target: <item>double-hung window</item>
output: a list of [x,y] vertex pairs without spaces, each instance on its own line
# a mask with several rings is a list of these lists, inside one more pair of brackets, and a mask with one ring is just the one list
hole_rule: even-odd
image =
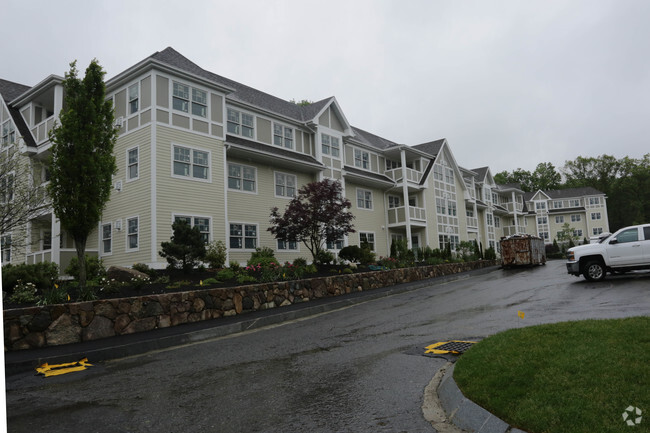
[[449,200],[447,204],[448,206],[448,215],[453,216],[457,216],[457,205],[455,201],[451,200]]
[[274,145],[287,148],[289,149],[293,149],[293,128],[288,127],[274,122],[274,132],[273,141]]
[[555,218],[555,222],[558,224],[564,223],[564,216],[556,216]]
[[107,223],[102,225],[102,254],[105,255],[111,254],[112,250],[112,223]]
[[373,251],[375,250],[375,240],[374,233],[368,232],[360,232],[359,235],[361,247],[365,245],[369,246],[370,250]]
[[15,128],[11,120],[8,120],[2,124],[2,129],[1,144],[7,146],[15,141]]
[[210,156],[209,152],[175,145],[173,148],[173,174],[176,176],[188,177],[190,178],[207,180],[209,177],[209,166]]
[[139,85],[136,83],[128,88],[128,96],[129,114],[133,114],[139,110]]
[[580,207],[580,199],[571,199],[570,201],[569,199],[570,207]]
[[433,171],[434,175],[434,179],[442,181],[443,179],[443,167],[439,164],[434,164]]
[[8,173],[3,176],[0,180],[0,202],[4,204],[12,202],[14,197],[14,173]]
[[546,203],[544,202],[536,202],[535,204],[536,210],[545,210],[546,208]]
[[343,248],[343,244],[344,244],[343,238],[340,238],[334,241],[330,241],[326,242],[326,248],[329,250],[340,250]]
[[600,220],[601,218],[601,213],[599,212],[595,212],[591,213],[591,219],[594,220]]
[[548,224],[548,221],[546,216],[540,216],[542,217],[538,217],[537,221],[539,225]]
[[389,195],[388,198],[389,208],[395,208],[400,207],[400,198],[399,196],[395,196]]
[[357,207],[361,209],[372,209],[372,192],[367,190],[357,189]]
[[251,192],[256,192],[256,168],[238,164],[230,163],[228,165],[228,188],[230,189]]
[[354,162],[355,166],[361,168],[365,169],[369,169],[369,153],[361,150],[359,149],[354,149]]
[[2,264],[6,264],[11,263],[11,243],[12,245],[11,235],[3,235],[1,238],[1,258]]
[[293,241],[286,241],[278,239],[277,242],[277,249],[280,250],[296,250],[298,249],[297,242]]
[[203,240],[206,245],[210,240],[210,218],[205,217],[191,216],[180,216],[176,215],[174,219],[175,222],[180,221],[184,221],[192,228],[196,227],[199,231]]
[[321,136],[322,151],[323,155],[330,155],[333,157],[339,157],[340,149],[339,138],[328,135],[323,133]]
[[257,246],[257,224],[250,224],[232,223],[230,226],[230,231],[229,244],[231,249],[255,249]]
[[581,220],[581,215],[579,214],[575,214],[571,215],[571,221],[574,222],[580,222]]
[[286,173],[275,172],[275,190],[276,196],[283,197],[287,197],[291,198],[295,196],[296,190],[296,185],[297,181],[295,175],[285,174]]
[[172,101],[173,109],[187,113],[190,113],[190,103],[191,105],[191,114],[204,118],[207,117],[207,92],[199,89],[193,88],[187,85],[175,82],[173,84],[173,94]]
[[139,156],[138,147],[127,150],[127,180],[133,180],[139,177],[138,165],[139,167]]
[[598,197],[590,197],[589,200],[589,204],[592,205],[599,205],[600,203],[600,198]]
[[139,217],[134,217],[126,220],[127,224],[127,250],[134,250],[138,249],[139,241]]
[[592,230],[593,235],[598,235],[602,234],[603,230],[601,227],[594,227]]
[[229,108],[227,110],[227,129],[228,133],[235,134],[250,138],[254,138],[254,120],[253,115]]

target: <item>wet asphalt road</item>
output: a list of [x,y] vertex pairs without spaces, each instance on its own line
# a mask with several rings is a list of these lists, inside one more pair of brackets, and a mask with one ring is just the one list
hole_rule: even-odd
[[[16,432],[256,432],[431,432],[435,431],[424,419],[421,410],[424,388],[446,360],[422,356],[424,346],[440,340],[482,338],[506,329],[560,321],[594,318],[617,318],[650,314],[650,272],[613,277],[596,284],[566,274],[563,261],[554,261],[544,266],[522,270],[502,270],[357,304],[343,309],[235,335],[153,353],[102,363],[84,372],[44,379],[28,373],[6,377],[8,432]],[[526,314],[523,320],[516,315],[519,310]]]

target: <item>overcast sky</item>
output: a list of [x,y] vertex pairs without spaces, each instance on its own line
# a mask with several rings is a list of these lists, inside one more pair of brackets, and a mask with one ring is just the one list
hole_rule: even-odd
[[530,1],[361,1],[357,0],[297,1],[138,1],[7,0],[2,8],[0,78],[32,86],[51,74],[63,75],[75,58],[82,73],[92,58],[98,58],[109,78],[169,45],[203,68],[287,100],[318,100],[334,95],[351,124],[401,144],[413,145],[446,137],[459,164],[468,168],[490,165],[492,173],[519,168],[533,171],[539,162],[551,162],[558,168],[579,156],[615,155],[639,158],[650,150],[650,0]]

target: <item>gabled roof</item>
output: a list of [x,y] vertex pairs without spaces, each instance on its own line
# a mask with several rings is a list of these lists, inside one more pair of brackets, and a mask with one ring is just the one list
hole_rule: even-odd
[[7,104],[8,105],[12,101],[25,92],[31,88],[28,86],[5,80],[0,79],[0,94]]
[[425,143],[419,144],[412,147],[416,149],[426,153],[433,156],[437,156],[447,139],[443,138],[437,140]]
[[396,143],[391,141],[356,127],[351,127],[355,135],[354,139],[362,143],[380,150],[384,150],[395,147],[400,146]]
[[[595,195],[604,195],[604,193],[592,187],[581,187],[577,188],[570,188],[555,190],[547,190],[541,191],[551,199],[564,199],[584,196]],[[524,194],[524,198],[526,201],[530,201],[538,191],[534,192],[527,192]]]
[[488,174],[489,169],[488,165],[484,167],[476,168],[470,170],[476,173],[475,180],[480,182],[484,182],[487,174]]

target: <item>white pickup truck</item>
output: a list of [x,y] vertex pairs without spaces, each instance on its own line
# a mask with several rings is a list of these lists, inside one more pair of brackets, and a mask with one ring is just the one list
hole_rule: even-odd
[[598,243],[583,245],[571,248],[567,252],[567,273],[577,276],[582,274],[588,281],[598,281],[604,279],[607,272],[614,273],[642,269],[650,269],[650,224],[626,227],[603,239]]

